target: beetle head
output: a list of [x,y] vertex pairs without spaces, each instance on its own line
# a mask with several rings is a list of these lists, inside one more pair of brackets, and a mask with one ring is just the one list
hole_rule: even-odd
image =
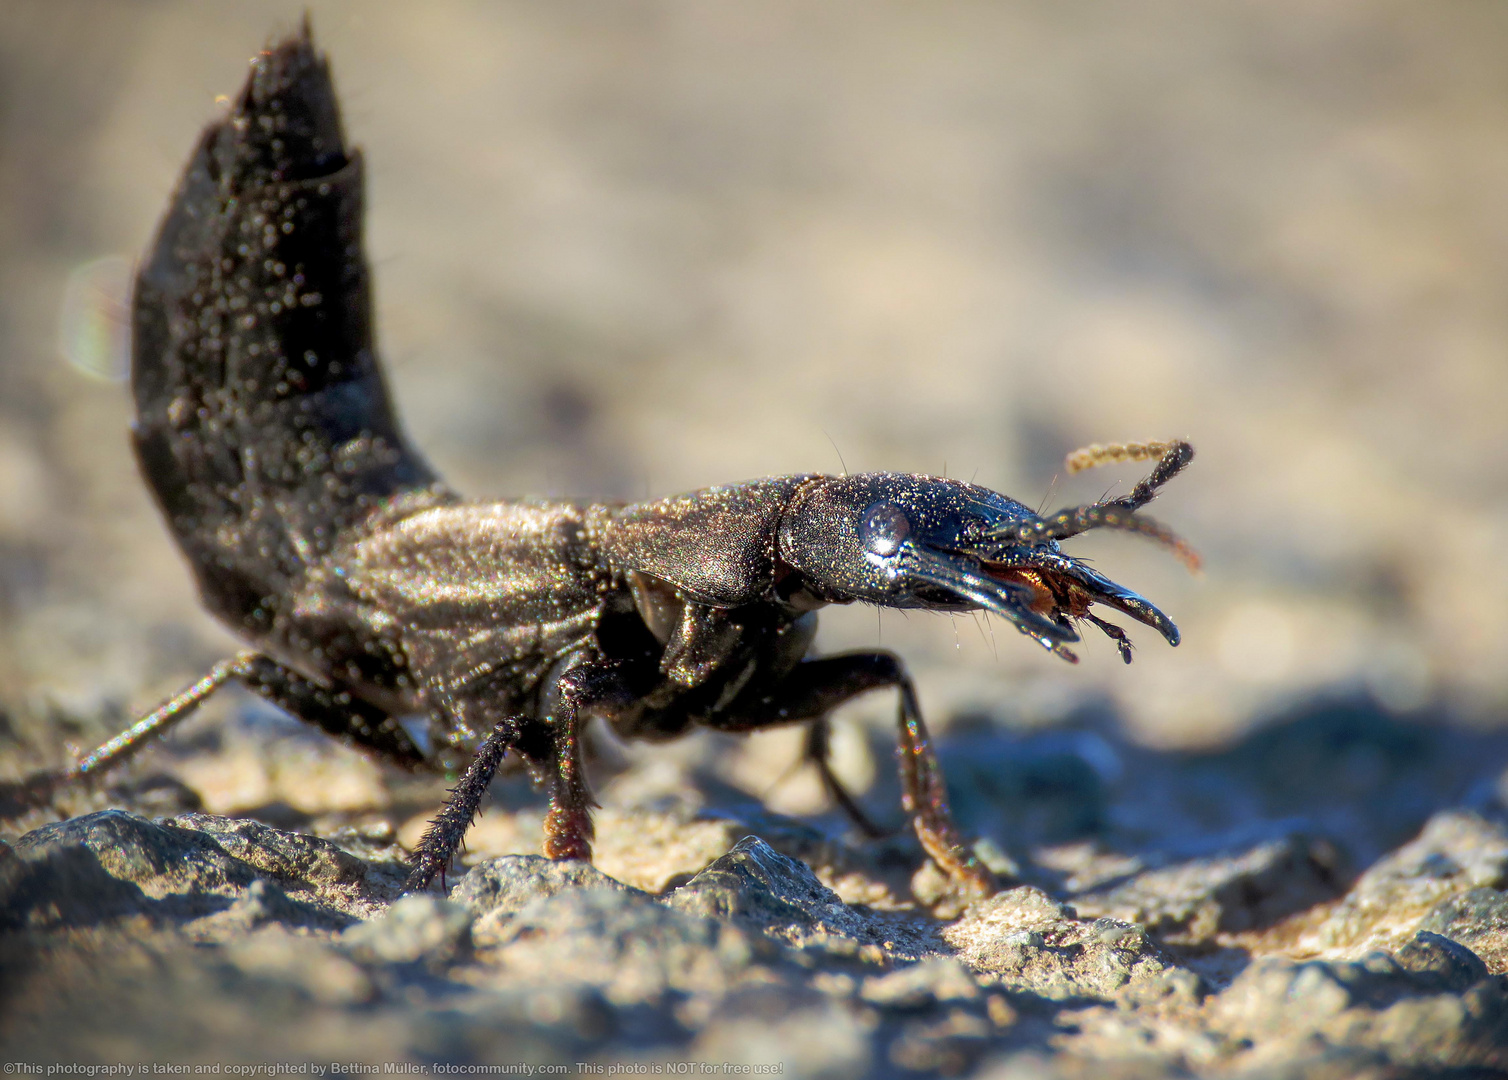
[[794,581],[827,602],[859,601],[892,607],[958,611],[982,608],[1010,620],[1021,632],[1064,659],[1077,660],[1066,644],[1080,639],[1073,623],[1091,621],[1115,640],[1125,661],[1130,661],[1130,646],[1121,630],[1090,613],[1091,604],[1108,605],[1157,630],[1174,646],[1179,642],[1177,627],[1153,605],[1062,552],[1056,540],[1098,526],[1143,532],[1193,556],[1161,526],[1111,502],[1040,517],[1021,503],[988,489],[952,479],[905,474],[873,473],[839,477],[815,477],[795,494],[780,524],[779,560],[800,576]]

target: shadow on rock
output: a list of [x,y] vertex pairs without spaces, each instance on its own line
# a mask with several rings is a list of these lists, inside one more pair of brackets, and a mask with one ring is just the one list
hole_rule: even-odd
[[401,865],[384,866],[368,863],[319,838],[281,832],[260,823],[195,814],[154,822],[121,810],[107,810],[37,829],[20,839],[0,865],[0,931],[66,931],[131,917],[145,917],[153,927],[175,926],[206,933],[248,929],[271,922],[323,930],[336,929],[371,914],[396,894]]
[[1223,750],[1162,753],[1131,744],[1105,719],[1079,727],[1018,737],[973,729],[942,742],[940,750],[957,814],[965,827],[1005,849],[1021,870],[1019,878],[1066,896],[1085,912],[1139,922],[1170,941],[1207,942],[1217,935],[1261,930],[1342,894],[1363,868],[1419,831],[1432,814],[1468,799],[1499,813],[1494,785],[1508,758],[1508,735],[1467,731],[1439,721],[1394,716],[1366,697],[1311,701]]

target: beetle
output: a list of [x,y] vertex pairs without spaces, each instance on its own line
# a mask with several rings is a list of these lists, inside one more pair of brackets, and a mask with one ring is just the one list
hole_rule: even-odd
[[543,852],[552,859],[590,859],[593,803],[582,765],[582,723],[599,715],[623,738],[670,739],[698,725],[731,732],[807,723],[809,752],[834,800],[865,822],[827,764],[824,718],[837,705],[876,688],[896,690],[903,806],[926,853],[967,896],[990,893],[996,884],[956,829],[914,687],[899,658],[882,650],[811,656],[818,608],[851,602],[942,611],[989,610],[1038,645],[1070,661],[1079,623],[1099,626],[1131,661],[1128,637],[1090,608],[1113,608],[1178,643],[1177,627],[1151,603],[1062,551],[1058,542],[1096,527],[1143,533],[1194,562],[1184,542],[1139,512],[1193,457],[1186,441],[1091,448],[1076,463],[1156,458],[1154,470],[1128,495],[1043,516],[990,489],[944,477],[889,473],[779,476],[636,504],[462,500],[431,469],[400,432],[375,352],[363,239],[363,157],[345,144],[328,64],[304,29],[259,55],[230,113],[204,131],[134,284],[133,325],[134,448],[143,475],[194,575],[205,606],[249,645],[69,770],[30,781],[32,797],[101,773],[186,716],[217,688],[234,679],[297,717],[404,767],[465,770],[415,851],[409,889],[424,889],[447,869],[503,757],[516,754],[550,780]]

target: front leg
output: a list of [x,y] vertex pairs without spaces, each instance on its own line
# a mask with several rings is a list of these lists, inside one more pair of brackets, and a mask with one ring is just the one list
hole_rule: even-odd
[[950,812],[944,779],[918,706],[915,689],[900,660],[889,652],[847,653],[801,662],[767,694],[745,696],[728,712],[707,719],[710,724],[723,730],[745,731],[822,716],[855,696],[874,689],[895,687],[899,695],[899,769],[902,788],[902,804],[926,853],[967,895],[984,897],[999,890],[994,876],[964,844]]

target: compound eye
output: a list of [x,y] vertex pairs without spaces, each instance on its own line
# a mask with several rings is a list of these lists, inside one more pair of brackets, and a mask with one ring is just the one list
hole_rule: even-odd
[[861,543],[868,552],[883,557],[894,556],[911,531],[909,520],[901,510],[892,504],[881,502],[873,505],[866,510],[860,525],[859,535]]

